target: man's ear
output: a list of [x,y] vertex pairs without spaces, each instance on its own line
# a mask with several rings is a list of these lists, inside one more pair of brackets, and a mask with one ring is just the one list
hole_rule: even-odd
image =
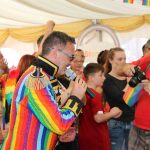
[[54,59],[55,57],[57,60],[58,57],[58,53],[60,52],[56,49],[54,49],[53,52]]
[[57,59],[58,54],[58,50],[56,49],[52,49],[49,54],[50,55],[54,58]]

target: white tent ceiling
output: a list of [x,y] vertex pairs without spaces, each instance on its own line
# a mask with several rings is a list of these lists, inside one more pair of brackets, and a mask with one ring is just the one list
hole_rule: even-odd
[[143,6],[142,4],[142,0],[134,0],[134,4],[131,4],[123,3],[123,0],[0,0],[1,3],[0,8],[0,28],[6,28],[19,27],[32,26],[41,25],[45,24],[48,20],[53,20],[57,24],[61,24],[65,23],[78,21],[88,19],[93,19],[91,20],[100,19],[111,18],[138,15],[150,14],[150,7],[148,6]]

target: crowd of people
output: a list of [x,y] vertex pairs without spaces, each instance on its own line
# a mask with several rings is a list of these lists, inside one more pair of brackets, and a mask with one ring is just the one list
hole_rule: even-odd
[[[37,56],[27,54],[21,57],[17,67],[9,70],[7,62],[0,52],[0,122],[1,126],[0,135],[1,150],[150,150],[150,67],[150,40],[143,47],[143,57],[133,62],[127,64],[125,52],[122,48],[118,47],[107,50],[101,51],[97,57],[97,63],[91,62],[84,66],[85,55],[82,49],[75,49],[75,39],[63,32],[53,31],[47,35],[39,38],[38,43],[42,42],[42,46],[40,43],[40,54]],[[64,72],[69,66],[76,75],[74,81],[69,79]],[[129,83],[131,79],[138,83],[134,87],[131,87]],[[94,97],[89,96],[87,89],[94,93]],[[137,101],[132,106],[126,101],[129,101]],[[140,80],[142,72],[145,77]],[[135,90],[140,86],[140,90]],[[135,69],[137,65],[139,69]]]

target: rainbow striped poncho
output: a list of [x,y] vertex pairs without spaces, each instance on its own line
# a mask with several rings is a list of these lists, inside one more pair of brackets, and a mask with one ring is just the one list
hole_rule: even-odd
[[56,97],[53,89],[49,80],[51,77],[56,75],[58,67],[44,58],[43,57],[39,57],[33,64],[21,77],[17,83],[14,94],[12,102],[10,121],[10,126],[8,134],[2,146],[2,150],[53,150],[57,140],[57,135],[60,135],[67,131],[81,111],[83,105],[78,98],[74,96],[70,96],[70,97],[64,106],[60,109],[56,101]]

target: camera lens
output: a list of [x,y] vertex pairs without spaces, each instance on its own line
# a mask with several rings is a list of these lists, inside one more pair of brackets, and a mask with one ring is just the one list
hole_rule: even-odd
[[145,73],[137,67],[135,67],[135,71],[134,76],[130,79],[129,84],[131,87],[134,87],[143,80],[146,79]]
[[135,87],[139,82],[139,80],[135,77],[131,78],[131,80],[129,81],[129,85],[132,87]]

